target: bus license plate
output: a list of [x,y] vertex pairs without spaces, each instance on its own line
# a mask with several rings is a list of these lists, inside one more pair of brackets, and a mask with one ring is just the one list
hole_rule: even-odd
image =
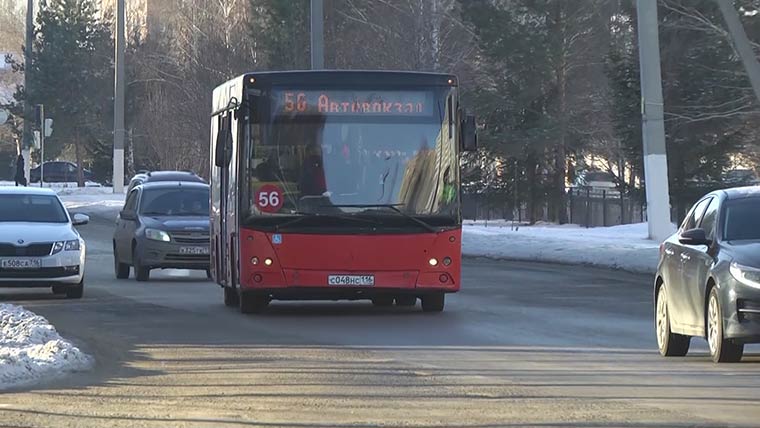
[[208,255],[209,253],[209,248],[207,247],[181,247],[180,250],[180,254],[197,255]]
[[375,279],[373,275],[328,275],[328,284],[332,286],[375,286]]
[[39,269],[41,266],[41,261],[38,259],[4,259],[0,261],[0,267],[7,269]]

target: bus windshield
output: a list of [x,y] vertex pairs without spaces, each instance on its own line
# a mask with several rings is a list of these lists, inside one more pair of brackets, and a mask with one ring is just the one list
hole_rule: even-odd
[[[454,98],[449,88],[413,91],[317,90],[300,91],[296,89],[273,89],[268,101],[268,115],[249,128],[249,217],[330,214],[390,215],[399,210],[404,214],[434,219],[438,225],[454,225],[458,220],[458,165],[454,134],[455,125],[452,113]],[[395,210],[382,210],[384,206]]]

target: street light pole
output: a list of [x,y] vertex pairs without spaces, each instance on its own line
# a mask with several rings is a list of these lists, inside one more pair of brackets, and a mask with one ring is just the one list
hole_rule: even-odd
[[665,240],[672,232],[669,192],[668,169],[666,150],[664,122],[664,109],[662,89],[657,8],[657,0],[637,0],[638,31],[641,81],[641,104],[645,183],[649,237],[655,240]]
[[29,73],[32,68],[31,63],[33,39],[34,30],[33,25],[33,16],[34,0],[28,0],[27,4],[25,50],[25,54],[24,88],[25,92],[24,103],[24,118],[22,144],[22,155],[24,159],[24,175],[28,184],[30,177],[30,155],[33,144],[32,123],[32,110],[31,101],[29,98],[30,90],[30,82]]
[[113,193],[124,193],[124,151],[125,117],[125,16],[125,9],[124,0],[117,0],[116,7],[116,29],[115,52],[115,81],[114,104],[114,136],[113,159]]
[[311,53],[311,68],[314,70],[324,69],[324,23],[323,0],[311,0],[310,13]]

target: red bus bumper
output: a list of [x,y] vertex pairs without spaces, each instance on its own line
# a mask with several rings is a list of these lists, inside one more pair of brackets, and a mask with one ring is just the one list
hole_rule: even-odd
[[[456,292],[460,289],[461,267],[461,229],[433,233],[404,235],[329,235],[307,234],[272,234],[243,229],[240,235],[240,287],[244,290],[256,290],[270,294],[277,299],[366,299],[378,294],[388,293],[421,295],[432,292]],[[372,277],[372,285],[331,285],[331,277]]]

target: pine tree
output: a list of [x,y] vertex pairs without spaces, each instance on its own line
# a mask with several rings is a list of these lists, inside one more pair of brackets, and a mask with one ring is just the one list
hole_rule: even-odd
[[251,35],[256,41],[266,57],[265,64],[269,70],[309,69],[310,63],[309,0],[251,0],[251,10],[262,18],[251,21],[250,27]]
[[73,147],[79,166],[79,185],[84,185],[81,169],[90,145],[107,134],[110,127],[110,99],[112,91],[112,62],[113,52],[110,28],[98,19],[96,2],[92,0],[41,0],[35,28],[35,37],[30,67],[25,67],[30,84],[30,90],[19,89],[16,100],[28,99],[33,104],[44,104],[47,117],[54,119],[54,132],[51,138],[46,139],[46,159],[56,158],[68,146]]

